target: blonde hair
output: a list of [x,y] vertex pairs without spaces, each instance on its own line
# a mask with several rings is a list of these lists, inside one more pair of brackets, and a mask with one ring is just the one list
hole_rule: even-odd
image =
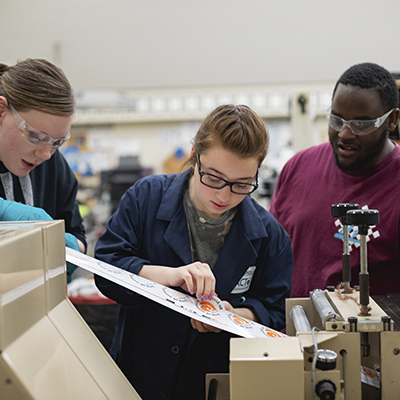
[[18,111],[36,110],[55,115],[68,116],[73,115],[75,111],[75,101],[73,91],[71,86],[63,71],[58,67],[46,60],[42,59],[25,59],[27,60],[18,61],[16,65],[10,66],[0,63],[0,95],[6,98],[8,102]]

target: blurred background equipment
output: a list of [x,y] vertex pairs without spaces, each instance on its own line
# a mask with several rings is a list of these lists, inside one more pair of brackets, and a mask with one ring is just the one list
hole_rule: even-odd
[[110,195],[111,209],[110,211],[112,215],[117,210],[121,198],[126,191],[136,182],[141,178],[152,173],[151,169],[145,169],[140,165],[138,156],[126,156],[120,158],[118,167],[115,169],[101,172],[101,188],[102,192],[108,192]]

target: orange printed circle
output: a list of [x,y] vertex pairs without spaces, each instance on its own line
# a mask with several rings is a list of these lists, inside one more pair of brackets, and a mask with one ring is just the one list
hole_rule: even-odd
[[368,376],[375,379],[379,379],[379,375],[372,371],[368,370],[367,370],[363,368],[363,372]]
[[200,304],[200,309],[206,312],[213,312],[217,311],[216,307],[211,303],[207,301],[202,301]]
[[247,325],[250,323],[241,317],[236,315],[235,315],[232,316],[234,322],[241,325]]
[[264,332],[267,336],[272,337],[281,337],[281,336],[278,332],[267,329],[265,329]]

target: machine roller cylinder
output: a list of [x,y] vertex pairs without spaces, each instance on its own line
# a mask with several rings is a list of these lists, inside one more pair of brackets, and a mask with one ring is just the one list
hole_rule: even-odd
[[312,302],[320,317],[324,328],[327,322],[331,320],[339,320],[339,315],[335,311],[331,305],[326,297],[325,292],[319,289],[315,289],[310,295],[311,302]]
[[312,329],[309,322],[304,309],[303,307],[299,305],[295,305],[291,310],[290,312],[290,316],[293,321],[296,332],[311,332]]

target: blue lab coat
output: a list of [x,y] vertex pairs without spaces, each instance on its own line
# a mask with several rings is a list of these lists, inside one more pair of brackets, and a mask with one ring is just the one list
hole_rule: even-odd
[[[110,353],[130,381],[144,400],[169,399],[205,399],[205,373],[228,373],[229,359],[229,340],[233,335],[226,332],[216,333],[200,333],[191,327],[189,318],[109,281],[97,276],[96,283],[101,292],[121,305],[120,312],[113,343]],[[229,233],[213,270],[216,280],[216,292],[220,299],[229,301],[233,307],[246,307],[252,309],[261,324],[279,330],[284,327],[284,313],[285,299],[290,295],[293,258],[290,239],[275,218],[247,195],[240,204]],[[97,243],[95,257],[136,274],[144,264],[178,267],[192,263],[189,234],[183,204],[183,193],[190,169],[180,174],[150,176],[140,180],[128,190],[122,198],[118,209],[108,222],[106,230]],[[245,292],[240,292],[238,285],[248,268],[256,266],[251,283]]]

